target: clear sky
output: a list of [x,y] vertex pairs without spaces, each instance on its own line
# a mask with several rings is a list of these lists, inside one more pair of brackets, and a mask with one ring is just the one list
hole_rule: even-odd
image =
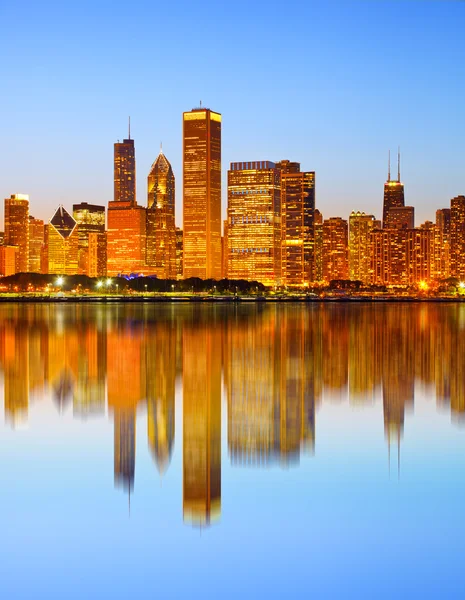
[[325,216],[347,216],[353,208],[381,215],[383,183],[387,176],[387,152],[402,146],[402,178],[406,187],[406,203],[416,207],[416,224],[434,217],[435,208],[448,206],[451,197],[465,193],[464,151],[465,127],[465,2],[450,0],[331,0],[227,2],[83,0],[78,2],[0,0],[0,106],[2,142],[0,149],[0,193],[4,198],[13,193],[30,193],[32,214],[48,220],[59,203],[69,208],[79,200],[106,204],[113,196],[113,143],[127,135],[127,117],[131,114],[132,132],[136,145],[138,202],[146,205],[146,176],[159,150],[160,140],[177,177],[177,222],[182,224],[182,112],[200,104],[223,113],[223,203],[226,211],[226,173],[230,161],[290,159],[300,161],[303,169],[316,171],[317,206]]

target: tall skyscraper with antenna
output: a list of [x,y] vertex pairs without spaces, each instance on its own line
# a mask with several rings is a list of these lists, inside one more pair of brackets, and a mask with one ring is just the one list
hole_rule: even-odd
[[134,141],[131,137],[130,119],[129,117],[128,139],[123,139],[123,142],[118,142],[114,144],[114,202],[128,202],[132,205],[136,205],[136,178],[135,155],[135,150]]
[[398,176],[397,180],[391,180],[391,174],[390,153],[389,151],[388,174],[388,178],[384,186],[383,217],[383,228],[386,228],[388,223],[388,213],[391,208],[399,208],[405,206],[404,190],[404,186],[400,179],[400,149],[398,152]]

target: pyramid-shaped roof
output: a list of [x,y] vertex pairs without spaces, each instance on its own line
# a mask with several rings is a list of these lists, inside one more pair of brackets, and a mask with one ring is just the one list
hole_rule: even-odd
[[161,150],[157,158],[152,165],[151,168],[150,172],[153,173],[160,172],[164,173],[168,172],[171,168],[171,166],[169,162],[163,152]]
[[66,239],[70,237],[77,223],[74,218],[70,215],[61,204],[56,211],[54,215],[50,221],[50,223],[61,236]]

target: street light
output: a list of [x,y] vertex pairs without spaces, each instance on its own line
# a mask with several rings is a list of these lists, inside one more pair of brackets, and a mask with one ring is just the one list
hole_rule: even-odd
[[96,284],[97,289],[100,289],[102,287],[103,283],[103,282],[99,280]]
[[147,284],[145,284],[145,293],[147,293]]
[[61,287],[62,286],[64,282],[64,278],[60,276],[61,277],[58,277],[56,281],[56,285],[57,287]]
[[174,292],[174,284],[171,285],[172,291],[173,294]]

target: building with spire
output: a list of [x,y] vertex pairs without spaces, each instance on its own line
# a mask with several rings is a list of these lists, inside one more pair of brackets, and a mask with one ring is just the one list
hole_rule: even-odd
[[404,186],[400,179],[400,150],[398,153],[398,176],[397,180],[391,180],[391,173],[390,154],[389,152],[388,173],[388,178],[384,185],[383,217],[383,229],[389,226],[388,218],[389,210],[392,208],[405,207]]
[[161,149],[159,155],[152,165],[148,178],[147,226],[146,253],[147,267],[158,277],[164,279],[176,279],[176,237],[175,214],[175,179],[171,165]]
[[140,273],[145,271],[146,261],[146,208],[136,204],[135,163],[135,154],[134,141],[131,137],[129,128],[129,137],[122,142],[114,144],[114,200],[109,202],[107,220],[107,273],[110,277],[122,274]]
[[42,271],[50,274],[73,275],[78,274],[78,245],[79,245],[77,224],[75,220],[66,210],[61,204],[45,228]]
[[183,258],[184,278],[194,277],[220,279],[222,270],[221,265],[221,115],[209,109],[198,108],[183,114]]

